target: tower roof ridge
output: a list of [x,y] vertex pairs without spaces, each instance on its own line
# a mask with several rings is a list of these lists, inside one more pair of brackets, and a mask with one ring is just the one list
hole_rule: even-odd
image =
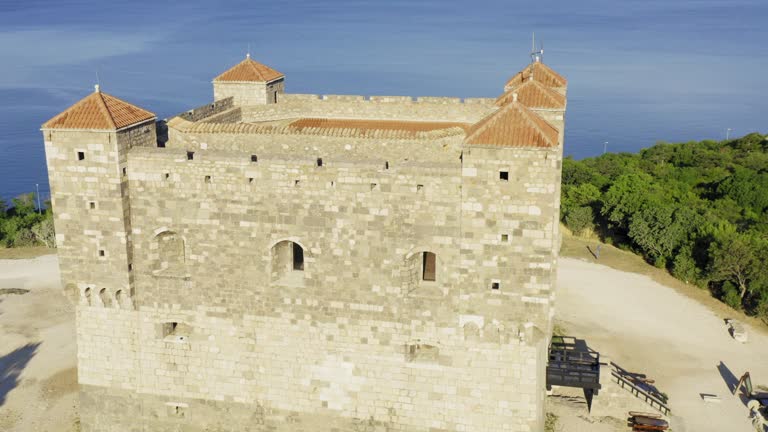
[[477,145],[487,145],[505,147],[530,147],[549,148],[558,146],[559,132],[555,127],[533,112],[519,101],[513,100],[487,116],[472,126],[467,133],[465,143]]
[[542,62],[534,62],[527,66],[508,80],[505,86],[506,89],[512,86],[519,85],[533,78],[533,80],[538,81],[544,85],[551,88],[567,87],[567,79]]
[[97,87],[97,90],[74,104],[42,125],[42,129],[80,129],[115,130],[156,118],[155,114],[101,91]]
[[247,56],[244,60],[217,76],[213,81],[250,82],[269,82],[284,77],[284,74],[270,67],[258,62]]
[[535,79],[526,81],[521,84],[515,84],[508,86],[508,90],[496,99],[495,105],[502,106],[512,101],[514,94],[517,94],[519,101],[530,108],[561,109],[565,108],[566,101],[565,96],[551,88],[547,87]]

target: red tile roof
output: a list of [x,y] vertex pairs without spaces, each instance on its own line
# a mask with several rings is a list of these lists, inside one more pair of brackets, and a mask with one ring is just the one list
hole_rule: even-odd
[[565,87],[567,86],[567,80],[542,62],[536,62],[531,64],[508,80],[505,89],[509,88],[511,86],[521,85],[530,78],[531,74],[533,74],[534,80],[538,81],[548,87],[556,88]]
[[307,128],[336,129],[375,130],[390,131],[399,131],[413,133],[447,129],[455,127],[459,127],[466,130],[471,124],[452,122],[405,121],[395,120],[374,120],[332,119],[310,118],[302,118],[291,123],[290,127],[300,130]]
[[565,96],[545,86],[535,79],[529,80],[521,84],[513,86],[496,100],[496,106],[503,106],[513,100],[513,94],[517,93],[519,102],[530,108],[557,109],[564,109],[566,102]]
[[114,130],[156,118],[155,114],[110,95],[97,90],[42,125],[43,129],[85,129]]
[[268,82],[285,76],[283,74],[265,65],[252,60],[249,55],[246,59],[214,78],[214,81],[247,82]]
[[469,144],[508,147],[529,147],[542,148],[557,147],[559,140],[559,134],[558,130],[518,101],[512,100],[474,125],[468,130],[465,143]]

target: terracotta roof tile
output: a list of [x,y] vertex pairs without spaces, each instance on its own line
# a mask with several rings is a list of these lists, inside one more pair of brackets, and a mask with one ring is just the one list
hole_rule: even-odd
[[513,100],[478,122],[471,127],[465,140],[467,144],[509,147],[537,147],[542,148],[557,147],[559,139],[559,133],[557,129],[526,107],[521,102]]
[[536,62],[531,64],[508,80],[505,86],[505,90],[512,86],[520,85],[529,80],[532,73],[535,81],[538,81],[548,87],[554,88],[567,87],[567,80],[542,62]]
[[285,76],[283,74],[265,65],[255,61],[248,57],[246,59],[214,78],[214,81],[255,82],[268,82]]
[[156,118],[155,114],[100,91],[96,91],[84,98],[42,125],[43,129],[85,129],[114,130]]
[[470,125],[465,123],[447,122],[431,122],[409,121],[385,120],[364,120],[340,119],[302,118],[291,123],[290,126],[301,130],[307,128],[336,129],[377,130],[392,131],[400,131],[408,133],[427,132],[458,127],[462,128],[466,130]]
[[513,94],[517,93],[519,102],[530,108],[557,109],[564,109],[566,101],[565,96],[545,86],[538,81],[534,80],[529,80],[521,84],[513,86],[496,100],[496,106],[503,106],[513,100]]

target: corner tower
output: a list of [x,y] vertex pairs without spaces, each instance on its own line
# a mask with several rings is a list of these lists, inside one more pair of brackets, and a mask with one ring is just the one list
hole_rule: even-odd
[[278,101],[278,95],[284,93],[284,87],[285,75],[265,65],[255,61],[247,54],[246,59],[219,75],[213,80],[214,100],[216,101],[230,97],[234,97],[234,104],[240,106],[274,104]]
[[156,141],[154,114],[100,91],[97,85],[94,92],[42,125],[51,192],[51,201],[54,209],[59,261],[62,282],[69,295],[77,294],[81,304],[100,304],[113,307],[130,306],[133,288],[130,273],[131,260],[129,206],[127,175],[127,152],[131,147],[139,145],[152,146]]

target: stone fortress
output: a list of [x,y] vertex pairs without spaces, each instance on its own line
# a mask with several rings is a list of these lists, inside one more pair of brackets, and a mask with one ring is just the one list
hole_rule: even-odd
[[544,422],[545,370],[554,309],[566,80],[537,59],[511,78],[499,99],[285,94],[284,75],[248,57],[213,80],[214,102],[159,123],[154,114],[98,90],[42,125],[52,196],[63,285],[76,307],[81,424],[82,431],[542,431]]

